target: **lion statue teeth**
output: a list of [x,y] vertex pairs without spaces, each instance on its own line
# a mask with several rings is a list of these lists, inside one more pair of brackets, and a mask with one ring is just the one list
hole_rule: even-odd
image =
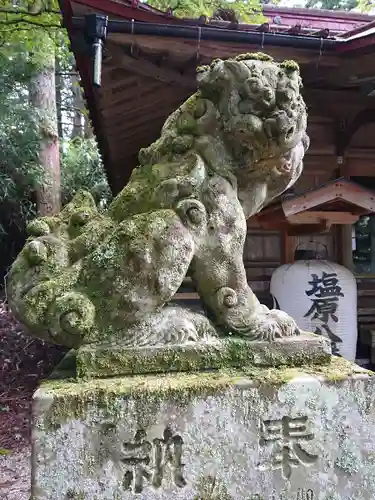
[[[82,191],[56,216],[37,219],[29,225],[30,238],[11,268],[8,278],[8,298],[14,313],[36,336],[75,348],[88,343],[118,342],[129,346],[192,342],[227,335],[241,335],[251,340],[262,339],[271,340],[300,333],[295,321],[282,311],[268,309],[260,303],[248,285],[242,257],[246,233],[246,220],[295,183],[302,171],[302,160],[310,142],[306,134],[307,112],[300,90],[302,85],[297,64],[292,61],[277,63],[265,54],[243,54],[232,59],[218,60],[197,70],[198,90],[166,120],[159,139],[139,153],[139,165],[133,172],[130,180],[103,215],[99,213],[90,194]],[[206,316],[169,304],[187,274],[191,276],[207,312]]]

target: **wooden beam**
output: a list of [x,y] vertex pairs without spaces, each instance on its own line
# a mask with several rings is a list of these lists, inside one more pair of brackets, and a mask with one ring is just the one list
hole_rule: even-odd
[[[338,56],[333,52],[326,52],[322,58],[319,57],[319,52],[305,49],[290,47],[281,47],[268,45],[261,47],[257,43],[251,44],[217,41],[201,40],[199,47],[199,52],[202,58],[209,60],[217,58],[226,58],[243,53],[252,52],[263,51],[280,61],[287,59],[292,59],[301,64],[306,63],[316,63],[320,60],[322,65],[336,66],[337,68],[342,62],[342,58]],[[197,54],[197,40],[177,39],[172,39],[168,37],[162,37],[138,35],[134,35],[122,33],[109,33],[108,38],[108,42],[112,42],[130,47],[135,44],[139,46],[141,50],[156,53],[162,52],[167,49],[175,54],[185,55],[186,59],[190,58],[193,54]]]
[[292,226],[292,225],[287,228],[287,232],[289,236],[300,236],[318,234],[326,233],[330,231],[331,226],[328,221],[324,220],[317,224],[304,224],[296,225]]
[[159,86],[155,85],[155,87],[145,88],[139,87],[139,92],[137,96],[134,88],[128,91],[123,91],[113,94],[109,93],[105,98],[102,97],[98,98],[98,103],[102,116],[110,115],[114,110],[118,110],[121,105],[121,107],[129,105],[135,106],[134,105],[137,101],[145,96],[145,100],[148,96],[156,93],[160,90]]
[[[132,119],[128,118],[126,113],[124,111],[122,125],[114,126],[112,128],[112,122],[109,117],[108,120],[107,133],[109,137],[114,137],[126,142],[131,138],[137,138],[139,132],[146,128],[148,129],[145,135],[151,135],[160,134],[161,128],[164,122],[170,114],[171,110],[164,106],[156,106],[155,112],[142,113],[136,112]],[[171,108],[174,109],[178,108],[178,104],[171,102]]]
[[298,214],[287,217],[288,222],[292,224],[319,224],[322,220],[326,220],[333,224],[352,224],[358,221],[360,215],[347,212],[320,211],[306,211]]
[[[143,96],[132,101],[129,101],[112,108],[110,108],[111,112],[108,110],[103,110],[103,116],[105,116],[109,122],[111,127],[116,126],[125,122],[130,122],[143,114],[151,118],[153,112],[159,113],[161,108],[168,114],[170,114],[178,108],[181,102],[184,102],[184,96],[179,97],[179,93],[173,96],[173,100],[172,103],[170,93],[167,89],[163,92],[154,93],[154,98]],[[179,99],[176,102],[175,99]]]
[[[321,226],[327,227],[335,224],[346,225],[355,223],[359,219],[360,214],[344,212],[316,211],[308,211],[285,218],[281,218],[276,211],[274,216],[270,214],[260,214],[257,218],[259,225],[263,228],[279,228],[288,234],[294,234],[294,229],[293,228],[307,225],[319,228],[319,232],[321,232]],[[286,248],[285,251],[285,257],[289,259],[291,250]],[[288,242],[284,242],[284,247],[286,247]]]
[[[146,102],[146,104],[130,111],[124,110],[124,108],[118,113],[108,118],[109,125],[111,129],[115,127],[117,131],[121,131],[120,127],[126,124],[128,128],[132,129],[134,124],[141,115],[145,115],[151,122],[153,116],[157,116],[160,112],[160,108],[166,109],[166,115],[167,117],[170,113],[166,104],[165,100],[161,99],[161,100],[158,99],[152,103]],[[158,111],[155,110],[157,107]]]
[[[147,129],[150,130],[150,136],[159,135],[162,126],[168,116],[168,112],[160,108],[158,111],[148,116],[141,116],[131,122],[124,121],[123,126],[114,127],[112,128],[109,123],[107,130],[108,138],[119,140],[121,145],[130,140],[136,140],[144,135],[148,136],[148,132],[143,134]],[[149,127],[150,121],[154,122],[152,128]]]
[[[139,150],[147,147],[151,145],[159,136],[158,134],[151,136],[151,135],[139,137],[135,139],[124,142],[120,141],[116,139],[117,143],[121,142],[121,149],[119,146],[113,154],[114,162],[119,163],[117,162],[124,163],[128,162],[130,156],[131,157],[138,156]],[[109,138],[109,142],[112,146],[116,140]]]
[[156,93],[160,91],[163,86],[153,80],[140,82],[138,77],[137,79],[137,83],[122,90],[115,93],[105,91],[105,85],[100,89],[99,102],[100,109],[107,114],[110,113],[109,109],[117,108],[117,106],[136,100]]
[[285,264],[289,264],[295,261],[294,257],[295,251],[297,244],[297,240],[294,236],[290,236],[287,231],[288,230],[284,230],[282,236],[282,263]]
[[[352,147],[348,150],[347,151],[346,158],[350,159],[357,160],[365,161],[373,163],[375,155],[375,145],[374,143],[370,146]],[[372,142],[372,138],[370,138],[371,143]]]
[[[318,223],[298,224],[291,224],[284,219],[283,221],[274,219],[262,218],[259,220],[262,228],[267,230],[278,230],[284,232],[284,239],[286,242],[285,238],[300,236],[304,235],[319,234],[329,232],[331,225],[329,221],[323,220]],[[289,240],[291,243],[286,253],[284,242],[284,251],[283,256],[286,260],[293,261],[294,259],[294,252],[295,246],[292,246],[293,240]]]
[[354,265],[353,261],[352,238],[352,224],[347,224],[349,225],[344,225],[340,227],[339,235],[339,239],[341,243],[340,248],[340,259],[339,263],[341,264],[353,272]]
[[146,148],[156,141],[159,136],[157,133],[153,135],[147,135],[143,134],[140,138],[137,134],[133,139],[132,136],[126,137],[127,141],[125,142],[117,137],[115,136],[108,136],[108,140],[111,146],[112,154],[114,161],[127,161],[128,157],[138,153],[141,148]]
[[144,59],[138,58],[134,58],[126,54],[124,47],[108,42],[107,47],[109,55],[106,62],[107,67],[113,66],[125,69],[132,73],[133,73],[169,84],[176,84],[194,91],[197,89],[197,83],[195,73],[193,74],[184,75],[172,69],[163,67],[159,67],[152,63]]
[[131,89],[138,85],[139,81],[138,75],[135,75],[127,71],[123,71],[122,77],[118,75],[115,77],[110,76],[103,69],[102,76],[102,84],[98,92],[101,98],[105,98],[109,92],[114,95],[119,92],[112,92],[119,89],[123,91],[129,88]]

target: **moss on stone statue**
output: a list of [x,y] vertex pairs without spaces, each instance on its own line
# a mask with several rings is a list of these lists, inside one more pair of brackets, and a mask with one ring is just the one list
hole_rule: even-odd
[[288,72],[289,71],[293,72],[294,71],[299,72],[299,67],[298,63],[292,60],[286,60],[281,63],[280,62],[280,67],[284,69]]
[[[121,221],[125,218],[138,213],[147,212],[152,206],[152,194],[159,180],[156,178],[155,171],[150,165],[146,166],[149,162],[148,161],[142,162],[143,168],[133,170],[130,181],[120,193],[116,197],[112,202],[107,213],[109,217],[116,221]],[[149,147],[140,151],[140,158],[152,155],[151,149],[155,148],[154,144]]]
[[89,407],[99,407],[112,416],[116,416],[120,410],[118,404],[119,399],[131,398],[140,409],[140,414],[145,405],[158,404],[163,400],[170,398],[181,405],[186,406],[197,396],[206,397],[227,391],[237,385],[243,386],[253,386],[277,389],[281,386],[299,377],[308,375],[332,383],[337,383],[356,375],[374,376],[373,372],[362,369],[353,363],[339,357],[333,357],[332,362],[325,366],[302,366],[298,368],[275,368],[253,367],[240,370],[232,369],[195,373],[184,373],[149,375],[140,375],[128,377],[106,379],[80,380],[47,380],[42,383],[34,397],[41,402],[42,409],[44,399],[50,400],[48,413],[43,417],[44,425],[56,427],[67,421],[83,416]]
[[237,61],[255,60],[262,61],[267,61],[271,62],[273,61],[273,57],[269,55],[264,53],[259,52],[257,53],[247,53],[241,54],[235,57],[234,60]]
[[135,348],[123,347],[117,344],[91,345],[83,346],[77,353],[77,377],[98,377],[115,376],[131,374],[156,373],[179,371],[199,371],[207,369],[219,369],[233,367],[238,368],[254,366],[272,367],[285,366],[297,366],[313,364],[322,364],[330,362],[330,354],[319,339],[309,338],[307,343],[286,341],[273,343],[261,342],[253,342],[239,338],[231,337],[209,342],[201,342],[178,345],[152,346],[143,348]]
[[41,218],[31,221],[27,226],[27,230],[28,234],[34,237],[37,237],[47,235],[50,233],[50,227],[47,221]]

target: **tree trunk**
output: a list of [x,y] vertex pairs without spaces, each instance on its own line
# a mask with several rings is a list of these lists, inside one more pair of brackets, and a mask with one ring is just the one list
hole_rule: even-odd
[[73,121],[73,126],[71,138],[79,137],[83,137],[84,135],[83,121],[84,115],[84,103],[81,88],[79,84],[79,80],[78,75],[74,74],[71,76],[73,99],[73,106],[74,110]]
[[59,57],[57,56],[55,57],[56,73],[56,82],[55,86],[56,90],[55,92],[56,97],[57,121],[57,126],[59,139],[63,139],[62,111],[62,99],[63,79],[60,73],[61,68],[60,67]]
[[43,54],[38,54],[38,70],[31,79],[30,84],[30,103],[36,109],[38,113],[40,136],[41,137],[39,155],[39,162],[44,172],[44,181],[38,189],[36,194],[37,202],[37,211],[39,216],[44,216],[56,213],[60,210],[60,167],[59,140],[57,122],[56,96],[55,81],[55,56],[54,45],[48,34],[44,34],[40,44],[43,46]]

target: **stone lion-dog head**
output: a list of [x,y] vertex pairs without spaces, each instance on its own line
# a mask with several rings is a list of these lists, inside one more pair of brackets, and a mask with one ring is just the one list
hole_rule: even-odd
[[302,160],[309,145],[309,139],[306,133],[307,119],[306,106],[300,92],[302,84],[298,65],[293,61],[275,62],[270,56],[263,54],[243,54],[231,59],[214,61],[208,66],[197,68],[198,91],[166,120],[160,139],[147,148],[140,151],[140,165],[159,163],[160,159],[169,156],[171,160],[192,151],[198,152],[214,173],[235,179],[246,217],[258,212],[262,207],[295,183],[302,171]]

